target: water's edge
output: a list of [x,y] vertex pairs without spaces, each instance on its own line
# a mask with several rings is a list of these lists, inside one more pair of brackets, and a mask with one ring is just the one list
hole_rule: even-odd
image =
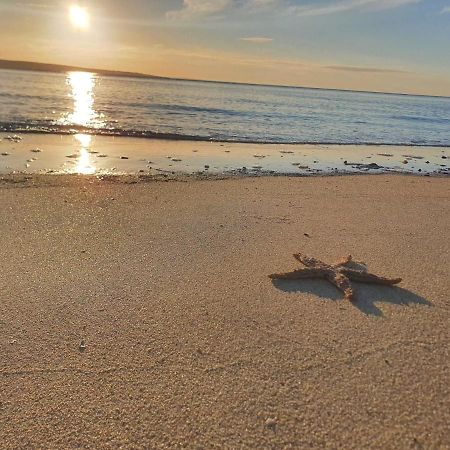
[[151,139],[83,134],[30,134],[12,135],[0,132],[0,174],[22,173],[27,174],[87,174],[104,175],[137,174],[144,176],[205,175],[224,176],[275,175],[301,176],[370,173],[402,173],[426,175],[448,175],[450,154],[449,147],[416,146],[362,145],[286,144],[221,142],[190,140]]
[[411,147],[450,148],[450,144],[419,143],[403,142],[387,142],[381,141],[377,142],[369,141],[344,141],[312,140],[294,141],[272,140],[260,140],[240,138],[226,138],[169,133],[135,130],[109,129],[94,129],[85,127],[61,126],[57,128],[47,127],[34,128],[26,125],[14,124],[12,125],[0,123],[0,132],[4,133],[37,134],[63,136],[71,136],[79,134],[84,134],[94,136],[107,136],[156,140],[199,142],[232,143],[239,144],[280,145],[319,145],[342,146],[382,146]]

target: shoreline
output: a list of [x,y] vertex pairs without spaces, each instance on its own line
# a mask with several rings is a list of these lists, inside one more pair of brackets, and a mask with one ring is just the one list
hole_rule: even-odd
[[448,174],[433,174],[389,173],[338,173],[305,175],[299,174],[267,174],[263,173],[251,174],[240,173],[234,174],[195,173],[191,174],[180,173],[168,174],[160,173],[151,175],[134,173],[84,175],[75,173],[70,174],[58,173],[24,173],[0,174],[0,189],[17,188],[61,187],[82,184],[109,184],[116,185],[159,183],[187,183],[224,181],[286,179],[290,180],[303,179],[321,179],[362,178],[373,179],[385,177],[390,178],[402,177],[407,180],[436,179],[447,179]]
[[161,141],[180,142],[243,145],[280,146],[306,146],[357,147],[394,147],[433,148],[450,149],[450,145],[427,143],[411,143],[351,142],[317,141],[262,141],[247,139],[225,139],[202,136],[175,134],[144,131],[127,131],[119,129],[95,129],[82,127],[76,128],[71,125],[67,125],[67,130],[62,130],[52,129],[51,126],[43,130],[35,129],[10,128],[6,127],[0,128],[0,135],[10,136],[25,135],[66,136],[75,136],[80,134],[93,137],[97,136],[130,139],[140,139]]
[[450,147],[374,145],[277,144],[227,143],[208,141],[153,139],[82,134],[68,135],[40,134],[15,134],[0,133],[0,174],[16,173],[31,174],[55,173],[60,174],[72,173],[106,175],[119,174],[144,174],[151,177],[160,174],[176,175],[211,174],[227,176],[244,175],[273,175],[299,176],[371,173],[403,173],[427,175],[448,175],[450,171],[448,162],[450,155]]

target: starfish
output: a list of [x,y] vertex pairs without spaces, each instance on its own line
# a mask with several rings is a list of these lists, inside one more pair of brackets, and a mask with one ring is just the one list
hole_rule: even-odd
[[309,257],[299,253],[293,256],[306,267],[286,273],[274,274],[269,275],[269,278],[276,279],[293,279],[316,278],[324,278],[335,286],[344,293],[344,299],[352,301],[355,300],[354,293],[350,280],[369,283],[373,283],[385,285],[394,285],[399,283],[403,280],[400,278],[390,279],[378,276],[370,273],[365,269],[354,269],[347,266],[352,260],[351,254],[344,258],[334,264],[327,264],[315,258]]

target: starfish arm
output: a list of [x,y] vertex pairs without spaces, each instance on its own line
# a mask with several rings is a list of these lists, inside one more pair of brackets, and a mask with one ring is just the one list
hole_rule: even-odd
[[308,268],[303,269],[299,269],[291,272],[277,274],[273,274],[269,275],[269,278],[274,279],[293,279],[316,278],[323,278],[323,273],[320,269]]
[[338,261],[334,264],[333,263],[333,267],[337,267],[344,266],[352,261],[352,256],[350,255],[347,256]]
[[344,299],[352,301],[354,298],[354,293],[349,279],[341,273],[333,272],[327,275],[327,280],[334,285],[344,293]]
[[293,255],[295,259],[296,259],[304,265],[308,267],[317,267],[324,266],[324,263],[319,260],[315,258],[309,257],[300,253]]
[[391,279],[387,278],[378,276],[367,272],[361,271],[346,268],[341,272],[344,274],[350,279],[356,281],[386,285],[394,285],[399,283],[403,280],[400,278]]

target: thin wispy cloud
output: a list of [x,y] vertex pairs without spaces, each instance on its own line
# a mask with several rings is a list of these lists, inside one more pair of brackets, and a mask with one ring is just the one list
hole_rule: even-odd
[[327,69],[341,71],[353,72],[374,73],[390,73],[405,74],[410,72],[404,70],[383,68],[369,67],[346,66],[340,66],[336,65],[334,66],[326,66],[323,68]]
[[441,11],[441,15],[442,14],[450,13],[450,6],[448,6],[444,7]]
[[191,59],[198,59],[208,61],[218,61],[232,65],[249,66],[264,68],[271,67],[284,67],[288,69],[313,70],[319,72],[329,71],[380,74],[410,74],[414,72],[405,70],[382,67],[349,66],[343,65],[325,65],[309,60],[295,58],[261,57],[255,56],[253,57],[243,56],[238,53],[224,52],[213,52],[207,49],[198,49],[192,52],[178,51],[171,49],[165,49],[164,51],[178,57],[185,57]]
[[289,9],[291,13],[294,13],[300,16],[316,16],[340,13],[351,11],[379,11],[397,8],[404,6],[421,2],[421,0],[335,0],[318,6],[313,4],[298,6],[291,6]]
[[264,37],[260,37],[254,36],[256,37],[243,37],[238,39],[241,41],[243,41],[255,44],[265,44],[273,42],[273,40],[272,38]]
[[166,16],[171,19],[179,19],[184,20],[197,17],[201,17],[215,15],[223,12],[233,6],[234,0],[183,0],[183,5],[181,9],[167,12]]
[[320,3],[309,0],[300,2],[293,0],[184,0],[181,9],[169,11],[166,16],[172,19],[180,19],[185,20],[208,16],[218,16],[227,15],[238,12],[246,14],[260,14],[271,12],[295,14],[299,16],[317,16],[348,12],[351,11],[379,11],[397,8],[418,3],[423,0],[328,0]]
[[0,10],[11,11],[20,11],[39,12],[46,11],[51,9],[51,5],[43,3],[25,2],[3,3],[0,0]]

